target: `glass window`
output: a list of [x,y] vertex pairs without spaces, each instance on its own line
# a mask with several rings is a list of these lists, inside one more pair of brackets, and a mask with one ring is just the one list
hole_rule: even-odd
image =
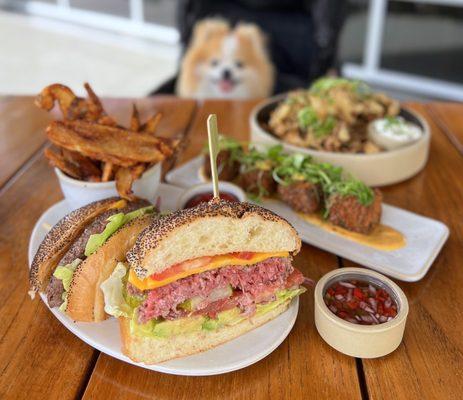
[[70,0],[71,7],[73,7],[91,11],[114,15],[129,18],[129,0],[97,0],[99,1],[91,0]]
[[425,4],[418,4],[395,2],[390,2],[388,13],[385,24],[383,51],[381,61],[381,67],[433,78],[463,83],[463,7],[450,7]]
[[178,0],[144,0],[144,9],[145,21],[158,24],[172,27],[176,27],[176,15]]
[[[452,7],[410,2],[389,1],[387,14],[384,25],[384,32],[380,64],[380,68],[459,83],[463,83],[463,7]],[[349,5],[349,11],[339,44],[339,59],[341,63],[346,62],[362,63],[368,11],[368,2],[364,0],[350,0]]]

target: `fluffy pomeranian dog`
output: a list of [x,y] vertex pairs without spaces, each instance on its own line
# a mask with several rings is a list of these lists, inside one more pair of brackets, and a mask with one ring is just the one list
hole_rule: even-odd
[[266,50],[264,34],[255,24],[238,24],[233,30],[226,21],[218,19],[207,19],[197,23],[194,29],[193,37],[182,61],[176,92],[180,97],[205,98],[241,98],[268,97],[272,92],[274,81],[274,70]]

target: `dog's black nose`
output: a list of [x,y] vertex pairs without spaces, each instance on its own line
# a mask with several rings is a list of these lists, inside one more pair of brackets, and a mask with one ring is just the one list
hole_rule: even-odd
[[232,74],[231,76],[231,71],[228,69],[224,69],[222,73],[222,79],[227,80],[231,80]]

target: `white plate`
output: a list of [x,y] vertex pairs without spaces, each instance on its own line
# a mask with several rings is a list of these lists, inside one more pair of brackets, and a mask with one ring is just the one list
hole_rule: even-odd
[[[178,375],[184,375],[199,376],[220,374],[240,369],[255,363],[268,355],[280,345],[291,331],[298,314],[298,298],[292,301],[287,311],[268,323],[242,336],[208,351],[199,354],[154,365],[148,365],[134,362],[122,354],[120,349],[121,345],[120,341],[119,326],[117,320],[112,318],[100,323],[76,323],[56,308],[50,310],[63,325],[83,341],[102,352],[125,362],[155,371]],[[30,264],[38,247],[51,226],[55,224],[65,215],[70,212],[69,204],[64,200],[49,208],[38,220],[31,235],[28,254]],[[178,199],[184,190],[177,187],[161,184],[158,193],[161,198],[161,210],[174,210]],[[43,301],[47,305],[45,296],[41,295]]]
[[[390,226],[401,232],[406,237],[406,246],[400,249],[392,251],[381,251],[365,245],[359,244],[340,235],[326,231],[303,220],[285,204],[271,199],[260,204],[285,218],[295,227],[303,241],[395,278],[404,281],[417,281],[424,277],[447,239],[449,234],[448,226],[440,222],[387,204],[383,204],[382,223]],[[202,182],[199,171],[203,162],[203,157],[198,157],[169,172],[165,177],[168,182],[181,187],[187,187]]]

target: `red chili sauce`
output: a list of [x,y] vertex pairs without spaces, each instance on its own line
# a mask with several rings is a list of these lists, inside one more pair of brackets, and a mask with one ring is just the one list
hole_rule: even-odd
[[[196,206],[200,204],[201,203],[210,201],[214,197],[212,192],[203,192],[205,193],[200,193],[194,196],[190,199],[188,201],[185,205],[184,208],[191,208]],[[222,192],[221,194],[220,192],[220,198],[227,201],[234,202],[238,202],[239,200],[236,196],[230,193],[226,192]]]
[[369,282],[354,279],[335,282],[327,289],[324,295],[324,301],[328,308],[337,316],[351,323],[363,325],[374,325],[384,323],[393,319],[397,314],[397,305],[387,291]]

